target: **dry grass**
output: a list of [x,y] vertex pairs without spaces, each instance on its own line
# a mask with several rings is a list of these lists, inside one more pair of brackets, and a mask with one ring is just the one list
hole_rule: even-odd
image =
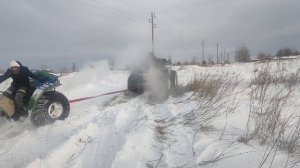
[[[255,72],[254,76],[249,85],[250,90],[250,108],[249,117],[245,134],[245,136],[240,138],[241,142],[247,143],[250,139],[256,138],[261,144],[266,145],[265,153],[258,167],[262,167],[269,161],[271,167],[278,150],[287,150],[289,153],[294,152],[296,147],[300,141],[300,121],[296,111],[292,111],[291,107],[295,101],[295,95],[299,86],[300,79],[299,76],[299,70],[295,73],[290,73],[284,72],[278,69],[277,71],[271,71],[272,67],[268,64],[264,64],[260,69]],[[254,121],[254,128],[251,132],[251,121]]]
[[231,113],[236,109],[235,96],[231,96],[235,93],[234,92],[241,82],[238,75],[234,75],[227,73],[218,74],[214,75],[210,74],[201,74],[195,77],[193,81],[188,85],[191,90],[194,91],[193,98],[197,103],[195,110],[186,115],[186,119],[184,120],[185,124],[195,125],[199,125],[201,127],[209,125],[216,117],[222,114],[226,114]]

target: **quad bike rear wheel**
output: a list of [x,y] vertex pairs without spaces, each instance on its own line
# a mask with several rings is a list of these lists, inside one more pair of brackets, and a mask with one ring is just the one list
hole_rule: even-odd
[[70,106],[68,100],[62,93],[55,91],[48,91],[50,92],[45,92],[43,95],[37,102],[35,110],[32,113],[30,119],[33,125],[38,126],[42,126],[50,124],[57,120],[63,120],[68,117],[70,109]]

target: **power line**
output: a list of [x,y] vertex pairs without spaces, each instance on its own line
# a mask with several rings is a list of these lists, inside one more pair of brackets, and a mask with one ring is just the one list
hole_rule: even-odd
[[100,2],[98,3],[112,10],[120,13],[128,16],[134,18],[144,21],[148,21],[146,19],[138,17],[137,16],[124,11],[118,9],[110,6],[106,4],[102,3],[104,2]]
[[[124,19],[137,23],[145,25],[147,25],[145,20],[141,21],[136,19],[131,16],[130,17],[127,13],[126,15],[124,11],[122,15],[121,12],[117,12],[117,10],[113,10],[111,9],[109,10],[108,8],[103,8],[104,5],[101,6],[103,7],[101,7],[94,3],[88,2],[81,0],[77,0],[85,4],[98,10],[102,10],[101,11],[104,9],[108,10],[109,11],[111,12],[110,13],[114,14]],[[144,23],[143,21],[144,21],[145,21]]]
[[125,5],[138,10],[142,12],[143,12],[143,13],[148,15],[149,12],[144,10],[140,8],[135,6],[135,5],[130,4],[130,3],[118,0],[117,1],[123,4],[125,4]]
[[159,27],[155,27],[158,29],[164,32],[164,34],[168,34],[168,36],[173,35],[175,34],[173,33],[171,33],[169,29],[169,27],[173,28],[173,24],[172,26],[168,26],[171,25],[165,21],[166,20],[158,16],[155,16],[156,19],[158,23],[162,23]]

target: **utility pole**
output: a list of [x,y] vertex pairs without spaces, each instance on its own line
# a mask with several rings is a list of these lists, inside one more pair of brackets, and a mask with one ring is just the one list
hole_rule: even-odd
[[217,45],[217,64],[219,64],[218,49],[218,42]]
[[223,61],[224,64],[226,60],[226,49],[224,48]]
[[202,62],[204,62],[204,40],[202,40]]
[[229,53],[227,53],[227,60],[229,64],[230,62],[229,57]]
[[149,20],[150,24],[151,23],[152,37],[152,53],[154,57],[154,28],[156,28],[156,24],[154,24],[154,17],[156,17],[154,12],[151,12],[151,18]]

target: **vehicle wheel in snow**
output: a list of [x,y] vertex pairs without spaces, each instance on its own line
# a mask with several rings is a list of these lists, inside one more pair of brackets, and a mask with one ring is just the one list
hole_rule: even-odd
[[129,91],[130,91],[137,94],[143,94],[145,90],[144,81],[143,75],[138,73],[133,73],[129,76],[127,86]]
[[178,88],[178,81],[177,72],[173,70],[171,70],[170,75],[170,89]]
[[50,91],[43,94],[43,95],[38,101],[35,109],[32,113],[30,118],[33,125],[38,126],[42,126],[53,123],[56,120],[63,120],[68,117],[69,113],[70,107],[68,100],[62,93],[54,91]]

